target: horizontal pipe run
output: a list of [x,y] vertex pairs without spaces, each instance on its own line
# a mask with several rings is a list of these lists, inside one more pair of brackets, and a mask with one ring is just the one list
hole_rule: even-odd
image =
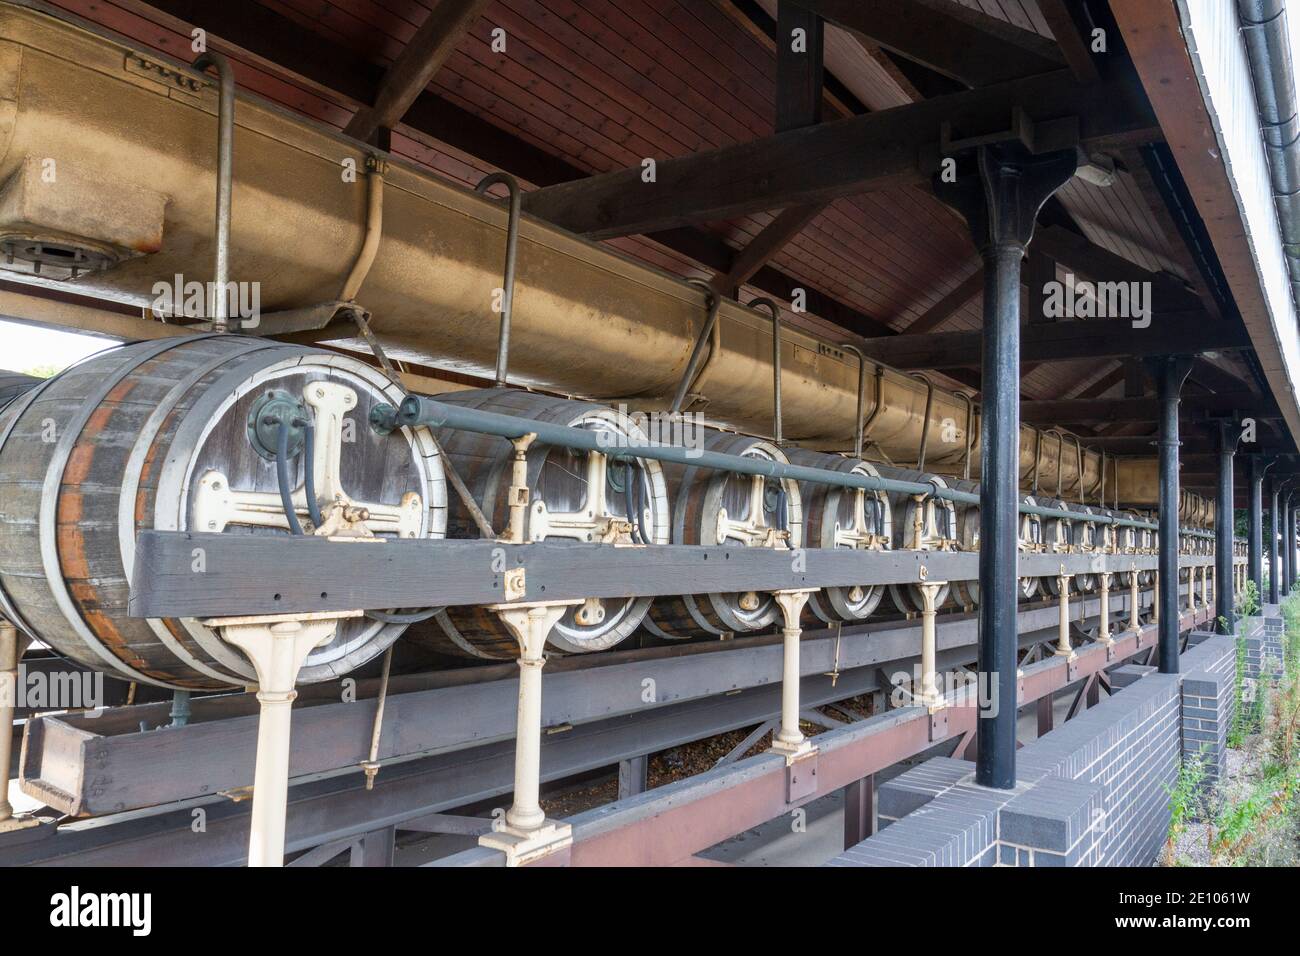
[[[400,426],[410,427],[453,428],[515,440],[534,433],[540,442],[576,450],[600,452],[613,458],[635,457],[787,480],[803,481],[849,488],[942,498],[955,503],[979,505],[979,495],[931,484],[834,471],[654,442],[639,442],[604,431],[583,429],[443,403],[432,398],[410,395],[398,409],[378,404],[371,412],[371,425],[382,432]],[[1021,513],[1048,517],[1157,530],[1157,523],[1100,514],[1085,517],[1079,512],[1022,503],[1018,506]],[[1188,531],[1189,535],[1211,537],[1208,532]]]

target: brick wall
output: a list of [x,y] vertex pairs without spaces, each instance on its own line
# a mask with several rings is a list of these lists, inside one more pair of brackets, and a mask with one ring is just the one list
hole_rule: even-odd
[[[831,861],[838,866],[908,865],[929,866],[1019,865],[1024,866],[1150,865],[1158,859],[1170,822],[1169,791],[1176,783],[1183,754],[1196,754],[1213,774],[1221,774],[1234,694],[1236,643],[1233,637],[1205,634],[1181,656],[1182,673],[1168,676],[1130,666],[1124,673],[1124,689],[1017,752],[1018,787],[1010,791],[994,791],[974,785],[974,763],[947,758],[932,759],[880,787],[879,812],[883,830]],[[1247,622],[1248,638],[1267,644],[1263,621]]]

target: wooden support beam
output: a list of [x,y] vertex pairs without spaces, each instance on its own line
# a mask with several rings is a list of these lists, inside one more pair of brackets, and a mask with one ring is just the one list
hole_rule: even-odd
[[[777,66],[775,129],[780,132],[818,124],[822,117],[824,66],[824,22],[816,14],[787,0],[780,0],[775,35]],[[737,254],[726,272],[717,274],[710,280],[713,287],[725,295],[732,295],[821,212],[825,204],[815,203],[790,207],[784,210],[755,236],[746,247]]]
[[1064,60],[1055,45],[1045,38],[952,0],[796,0],[844,29],[861,35],[888,50],[967,85],[977,87],[1051,71],[1060,67]]
[[937,303],[907,326],[902,332],[909,335],[919,335],[929,333],[935,330],[974,298],[982,292],[984,284],[984,274],[982,264],[977,264],[975,270]]
[[1080,144],[1090,149],[1155,138],[1160,133],[1141,92],[1128,82],[1111,81],[1084,87],[1066,69],[1051,73],[783,133],[741,144],[658,161],[653,181],[647,183],[642,165],[538,190],[524,197],[524,211],[576,232],[600,238],[653,231],[690,223],[731,218],[794,205],[822,202],[875,189],[924,182],[937,160],[940,130],[947,124],[957,135],[969,137],[1008,129],[1014,111],[1020,109],[1035,121],[1036,144],[1042,151]]
[[343,131],[349,135],[366,142],[379,128],[391,128],[400,121],[486,7],[490,0],[440,0],[390,67],[371,106],[362,106]]
[[[1022,423],[1063,425],[1096,424],[1112,422],[1154,422],[1158,420],[1159,402],[1153,397],[1147,398],[1037,400],[1021,402],[1020,415]],[[1254,415],[1258,418],[1276,418],[1276,411],[1263,404],[1267,401],[1251,391],[1198,396],[1193,403],[1189,401],[1181,409],[1182,414],[1189,419],[1255,409]]]
[[775,129],[779,132],[816,124],[822,121],[824,67],[824,24],[821,17],[801,6],[796,6],[787,0],[779,0],[775,41],[777,66]]
[[1091,52],[1091,33],[1082,4],[1074,0],[1038,0],[1038,6],[1071,70],[1080,82],[1096,82],[1100,77]]
[[[1250,343],[1243,329],[1221,322],[1211,322],[1200,312],[1155,315],[1148,327],[1136,328],[1130,319],[1100,319],[1046,323],[1027,326],[1022,333],[1021,363],[1171,354],[1187,354],[1250,348]],[[978,366],[980,361],[982,332],[978,331],[905,335],[869,341],[867,351],[872,357],[901,370],[942,369]]]
[[1147,282],[1152,283],[1152,299],[1157,310],[1183,310],[1203,307],[1200,298],[1177,278],[1163,273],[1153,273],[1122,257],[1061,226],[1041,227],[1036,231],[1030,249],[1053,259],[1066,269],[1094,281]]

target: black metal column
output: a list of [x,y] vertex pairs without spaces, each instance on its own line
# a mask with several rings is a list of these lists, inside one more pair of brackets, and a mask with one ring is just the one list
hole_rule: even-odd
[[1280,522],[1280,485],[1277,479],[1270,479],[1269,483],[1271,494],[1269,531],[1267,545],[1264,551],[1266,557],[1269,583],[1268,588],[1269,595],[1268,603],[1277,605],[1279,591],[1278,580],[1282,572],[1278,558],[1280,550],[1279,542]]
[[968,163],[953,184],[936,177],[935,192],[964,215],[984,262],[985,289],[983,298],[980,530],[978,639],[979,679],[982,692],[977,727],[977,784],[1004,789],[1014,788],[1017,711],[1017,541],[1019,517],[1020,269],[1038,211],[1047,198],[1073,175],[1078,160],[1074,150],[1034,155],[1018,143],[980,146],[976,152],[978,177]]
[[1170,356],[1154,360],[1151,367],[1156,380],[1160,414],[1159,463],[1159,492],[1158,547],[1159,669],[1161,673],[1177,673],[1179,669],[1179,479],[1178,475],[1179,423],[1179,394],[1191,367],[1190,359]]
[[1296,522],[1295,489],[1287,494],[1287,506],[1283,513],[1287,518],[1287,526],[1282,537],[1282,557],[1287,569],[1286,584],[1289,595],[1296,582]]
[[1282,496],[1281,513],[1281,538],[1279,544],[1281,575],[1280,595],[1284,598],[1288,595],[1291,589],[1293,578],[1293,571],[1292,566],[1294,555],[1293,519],[1292,498],[1293,492],[1289,490]]
[[1265,465],[1261,455],[1252,453],[1249,457],[1249,498],[1247,535],[1248,539],[1248,578],[1255,583],[1257,594],[1261,600],[1263,596],[1262,577],[1262,489]]
[[1218,449],[1219,463],[1216,510],[1215,569],[1215,597],[1216,615],[1227,625],[1223,633],[1233,633],[1235,625],[1233,585],[1234,499],[1233,461],[1240,430],[1235,423],[1220,420]]

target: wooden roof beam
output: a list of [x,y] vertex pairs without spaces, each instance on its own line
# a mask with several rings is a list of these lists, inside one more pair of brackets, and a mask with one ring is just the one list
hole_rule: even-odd
[[[775,98],[775,129],[779,132],[818,124],[822,118],[824,67],[824,23],[818,15],[787,0],[779,0],[775,39],[777,70]],[[815,203],[790,207],[782,211],[755,236],[746,247],[736,254],[728,271],[715,274],[710,281],[714,288],[727,295],[733,294],[822,211],[824,204]]]
[[795,0],[800,4],[843,28],[860,35],[890,51],[969,86],[978,87],[1059,69],[1064,60],[1052,41],[951,0]]
[[[1020,408],[1021,421],[1027,424],[1060,425],[1103,424],[1113,422],[1157,422],[1160,414],[1159,401],[1152,398],[1036,400],[1022,402]],[[1262,421],[1277,418],[1276,410],[1264,405],[1259,395],[1247,391],[1198,397],[1195,404],[1184,403],[1180,410],[1182,416],[1190,421],[1203,420],[1206,416],[1228,414],[1240,411]]]
[[1097,66],[1092,57],[1090,45],[1090,34],[1081,5],[1077,0],[1038,0],[1039,9],[1076,78],[1081,82],[1096,82],[1100,77]]
[[731,218],[799,204],[821,203],[875,189],[927,182],[929,169],[937,167],[940,130],[946,124],[966,137],[1007,129],[1017,107],[1033,120],[1040,150],[1074,145],[1076,139],[1086,149],[1105,149],[1122,142],[1148,141],[1161,135],[1142,93],[1127,81],[1109,81],[1084,87],[1066,69],[1054,72],[783,133],[744,143],[657,162],[654,179],[647,183],[642,165],[538,190],[523,198],[526,212],[575,232],[598,238],[649,232],[680,225]]
[[343,132],[362,141],[368,141],[380,128],[391,128],[399,122],[426,87],[488,5],[491,0],[439,0],[387,71],[372,105],[362,107],[352,118]]
[[[1137,328],[1130,319],[1102,319],[1046,323],[1025,326],[1022,331],[1021,362],[1040,362],[1196,353],[1250,348],[1250,342],[1242,328],[1207,320],[1202,312],[1180,312],[1155,315],[1149,327]],[[898,335],[869,341],[867,350],[871,357],[902,370],[939,369],[979,366],[982,331]]]

